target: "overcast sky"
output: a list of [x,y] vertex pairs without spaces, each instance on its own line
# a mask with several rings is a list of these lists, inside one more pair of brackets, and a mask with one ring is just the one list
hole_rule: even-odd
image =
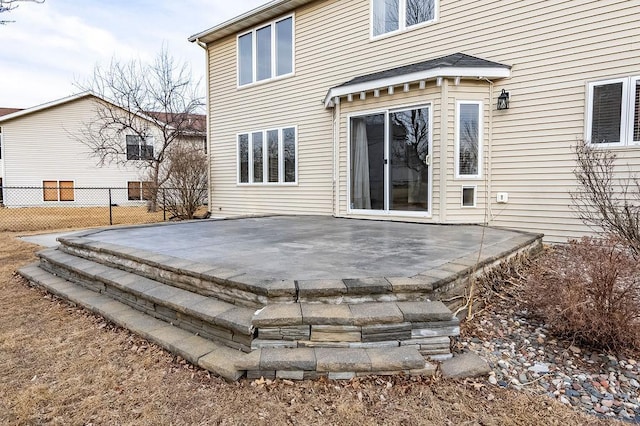
[[113,56],[123,60],[138,58],[151,61],[165,42],[173,58],[190,63],[194,79],[201,79],[204,89],[204,51],[196,45],[187,41],[188,37],[263,4],[267,0],[181,0],[177,1],[125,0],[46,0],[44,4],[24,3],[11,12],[0,14],[0,19],[16,21],[0,27],[0,107],[27,108],[71,95],[79,91],[73,84],[90,76],[96,64],[107,65]]

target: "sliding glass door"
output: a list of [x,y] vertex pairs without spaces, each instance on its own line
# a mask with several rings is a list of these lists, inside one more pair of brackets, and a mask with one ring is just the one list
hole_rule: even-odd
[[381,213],[410,212],[417,214],[428,214],[430,210],[430,153],[431,149],[430,122],[430,106],[417,108],[387,111],[379,113],[358,116],[350,118],[350,210],[362,210]]

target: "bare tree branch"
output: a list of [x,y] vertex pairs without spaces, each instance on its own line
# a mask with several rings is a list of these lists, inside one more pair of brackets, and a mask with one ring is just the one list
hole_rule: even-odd
[[[28,2],[41,4],[45,2],[45,0],[0,0],[0,13],[7,12],[11,11],[15,9],[19,6],[17,3],[22,2]],[[0,20],[0,25],[4,25],[6,24],[16,22],[14,21],[4,20]]]
[[198,135],[195,125],[204,102],[199,94],[199,83],[192,82],[190,69],[186,63],[178,64],[164,47],[151,65],[139,61],[123,62],[113,59],[106,68],[97,66],[89,82],[79,87],[96,95],[94,120],[84,124],[84,128],[79,138],[91,151],[98,161],[98,165],[117,164],[134,164],[148,174],[152,187],[151,209],[155,209],[157,205],[156,191],[169,177],[166,162],[172,146],[178,141]]
[[173,218],[182,219],[193,219],[197,209],[203,205],[207,198],[207,158],[201,146],[196,143],[187,142],[174,145],[168,154],[168,166],[166,170],[167,177],[165,185],[160,196],[160,201],[166,210],[170,212]]
[[577,164],[574,174],[579,184],[578,190],[570,192],[573,207],[581,221],[598,233],[614,235],[629,245],[638,256],[640,253],[640,181],[636,175],[632,174],[627,165],[627,172],[620,172],[616,154],[610,150],[595,147],[585,142],[581,141],[575,148]]

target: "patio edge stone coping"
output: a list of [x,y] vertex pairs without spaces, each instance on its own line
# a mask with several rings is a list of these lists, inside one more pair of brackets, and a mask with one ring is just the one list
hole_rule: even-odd
[[[62,250],[76,249],[84,251],[84,254],[74,253],[74,255],[87,256],[97,253],[96,257],[117,257],[162,271],[163,270],[179,275],[254,294],[264,298],[264,303],[256,302],[255,307],[273,302],[280,303],[303,302],[319,298],[329,299],[336,298],[355,303],[366,302],[372,297],[379,301],[397,294],[428,294],[435,290],[445,287],[464,277],[480,272],[487,266],[524,249],[536,250],[541,244],[542,234],[531,234],[518,232],[519,235],[508,242],[498,243],[408,277],[379,277],[328,279],[311,279],[299,280],[258,277],[241,271],[207,264],[110,243],[99,242],[90,239],[90,235],[100,232],[94,230],[59,238]],[[198,292],[197,288],[189,290]]]

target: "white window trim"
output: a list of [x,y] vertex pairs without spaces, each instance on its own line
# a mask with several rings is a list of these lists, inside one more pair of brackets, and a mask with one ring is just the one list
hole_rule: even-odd
[[[640,145],[640,141],[633,141],[633,123],[635,112],[635,85],[640,80],[640,76],[629,76],[623,77],[589,82],[587,85],[587,101],[585,123],[585,134],[584,140],[594,147],[619,147],[636,146]],[[623,87],[621,111],[620,143],[591,143],[591,138],[593,122],[593,96],[595,87],[615,83],[622,83]]]
[[[455,162],[455,179],[465,180],[474,179],[479,179],[482,177],[483,169],[483,119],[484,115],[483,108],[483,102],[475,100],[460,100],[456,102],[455,138],[455,146],[454,150]],[[478,173],[474,175],[461,175],[460,172],[459,156],[460,146],[460,107],[464,104],[471,104],[479,106],[478,113],[479,114],[478,121]]]
[[[385,210],[355,209],[351,207],[351,119],[368,115],[385,114],[385,128],[388,129],[389,119],[389,113],[429,107],[429,149],[430,155],[433,155],[433,102],[429,101],[416,104],[412,104],[398,107],[383,109],[376,109],[348,114],[346,118],[347,134],[347,187],[346,196],[347,214],[363,215],[368,216],[387,216],[433,218],[433,201],[432,197],[433,187],[433,156],[429,168],[429,172],[428,200],[429,210],[424,212],[396,210],[388,210],[388,200],[385,200]],[[385,158],[388,158],[388,131],[385,131],[384,139],[385,147]],[[388,191],[388,183],[385,176],[385,195]]]
[[[469,209],[476,208],[477,206],[477,185],[462,185],[461,188],[461,192],[460,207],[464,209]],[[467,189],[473,189],[474,192],[473,205],[465,206],[464,203],[464,190]]]
[[153,154],[152,158],[154,158],[156,154],[155,138],[153,134],[151,134],[145,137],[142,137],[136,134],[125,134],[125,153],[126,161],[151,161],[148,159],[141,159],[143,158],[135,159],[128,159],[128,154],[127,152],[128,144],[126,140],[127,136],[132,136],[139,137],[138,146],[139,157],[142,157],[142,147],[145,146],[151,145],[153,149]]
[[[299,151],[298,144],[299,137],[297,124],[290,126],[284,126],[276,128],[270,128],[263,130],[256,130],[238,133],[236,135],[236,159],[237,177],[236,182],[237,186],[298,186]],[[295,150],[295,182],[284,182],[285,177],[284,162],[284,149],[283,130],[293,128],[295,132],[295,138],[294,142]],[[267,132],[278,130],[278,172],[279,182],[268,182],[268,177]],[[262,142],[263,154],[263,182],[253,182],[254,177],[253,164],[253,133],[261,133],[263,136]],[[241,182],[240,135],[248,135],[248,182]]]
[[[295,42],[296,38],[295,27],[295,13],[289,15],[285,15],[244,32],[237,35],[236,40],[236,77],[237,89],[241,89],[255,86],[273,81],[291,77],[295,75]],[[287,19],[292,18],[292,72],[278,76],[276,76],[277,51],[276,48],[276,23]],[[268,26],[272,26],[271,35],[271,73],[272,77],[270,78],[257,81],[257,39],[256,35],[257,31]],[[241,37],[251,33],[252,35],[252,83],[240,84],[240,55],[239,42]]]
[[406,0],[399,0],[400,7],[399,8],[399,28],[393,31],[387,32],[377,35],[374,34],[374,0],[370,0],[370,40],[375,41],[396,35],[402,33],[437,23],[439,19],[439,0],[434,0],[434,19],[409,26],[406,25]]

